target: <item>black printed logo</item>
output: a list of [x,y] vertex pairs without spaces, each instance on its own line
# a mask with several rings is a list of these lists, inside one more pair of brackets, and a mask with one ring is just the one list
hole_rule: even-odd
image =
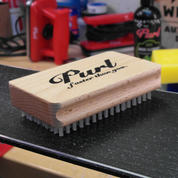
[[[123,68],[128,67],[126,66],[122,66],[118,68],[116,68],[117,64],[118,63],[111,64],[113,63],[109,60],[111,59],[106,59],[108,60],[104,60],[104,65],[98,66],[100,67],[95,67],[94,69],[90,69],[84,72],[76,69],[71,69],[63,73],[58,74],[51,78],[49,81],[51,84],[58,84],[62,82],[65,84],[68,84],[68,82],[70,86],[67,88],[69,89],[73,88],[74,85],[76,85],[92,80],[93,78],[97,78],[110,73],[114,73]],[[73,82],[72,80],[73,76],[75,76],[78,75],[81,80],[77,82]],[[103,68],[105,68],[112,69],[112,70],[102,73],[101,73]],[[116,69],[114,69],[115,67]]]

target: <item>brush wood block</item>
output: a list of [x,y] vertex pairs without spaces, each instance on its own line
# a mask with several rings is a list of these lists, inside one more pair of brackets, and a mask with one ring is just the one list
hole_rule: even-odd
[[17,79],[13,80],[9,82],[12,104],[20,109],[41,120],[55,127],[62,127],[75,122],[102,111],[149,92],[160,87],[161,83],[160,73],[161,75],[161,66],[155,63],[115,52],[106,52],[104,53],[93,56],[74,62],[63,65],[37,73]]

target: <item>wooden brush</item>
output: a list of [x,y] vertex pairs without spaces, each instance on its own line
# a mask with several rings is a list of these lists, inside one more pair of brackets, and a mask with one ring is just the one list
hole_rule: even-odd
[[147,99],[151,99],[151,91],[159,88],[161,84],[161,80],[160,76],[161,72],[161,66],[158,64],[116,52],[106,52],[104,53],[93,56],[74,62],[63,65],[50,69],[27,76],[10,81],[9,84],[12,103],[15,106],[26,113],[27,119],[32,120],[59,135],[62,136],[66,133],[70,133],[70,129],[77,130],[78,127],[82,128],[84,125],[88,125],[92,122],[108,117],[109,114],[114,115],[115,111],[117,113],[131,107],[133,105],[139,104]]

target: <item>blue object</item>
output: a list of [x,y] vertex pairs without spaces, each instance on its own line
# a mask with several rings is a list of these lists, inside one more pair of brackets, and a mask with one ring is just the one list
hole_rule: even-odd
[[80,5],[81,13],[82,11],[87,9],[87,6],[88,0],[80,0]]
[[108,4],[104,3],[90,3],[90,5],[95,6],[104,6],[102,5],[106,6]]
[[58,0],[57,5],[60,6],[73,8],[76,8],[77,12],[77,16],[80,17],[81,15],[81,11],[85,9],[86,9],[86,8],[88,1],[89,0],[64,0],[60,2]]
[[178,84],[168,84],[167,87],[167,91],[176,92],[178,92]]

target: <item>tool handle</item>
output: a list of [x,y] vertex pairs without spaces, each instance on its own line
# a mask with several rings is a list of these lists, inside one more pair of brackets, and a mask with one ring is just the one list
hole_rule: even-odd
[[84,17],[84,22],[89,25],[95,26],[99,25],[103,25],[112,24],[125,22],[130,21],[132,21],[134,17],[134,13],[130,12],[131,13],[117,14],[111,14],[101,15],[89,17]]
[[[53,34],[53,45],[54,55],[55,63],[58,65],[63,63],[63,61],[68,59],[68,54],[69,36],[69,10],[67,9],[61,9],[56,12],[56,17],[54,21]],[[61,61],[62,59],[62,63]]]
[[[43,51],[43,55],[45,55],[52,54],[49,56],[54,57],[54,60],[57,65],[63,64],[63,60],[67,60],[68,56],[69,35],[69,11],[68,9],[64,9],[56,10],[49,8],[45,8],[44,10],[43,8],[43,13],[46,17],[50,19],[53,24],[53,44],[52,42],[53,49],[44,49]],[[49,52],[50,50],[50,54]]]

